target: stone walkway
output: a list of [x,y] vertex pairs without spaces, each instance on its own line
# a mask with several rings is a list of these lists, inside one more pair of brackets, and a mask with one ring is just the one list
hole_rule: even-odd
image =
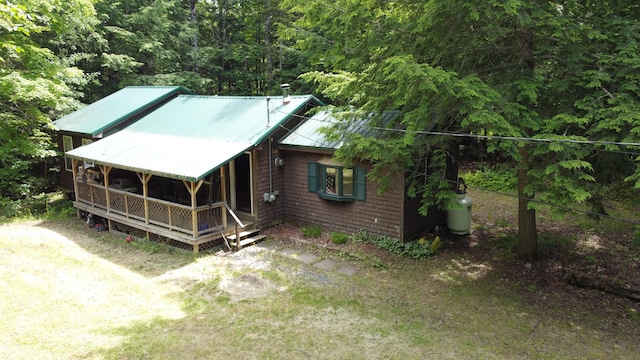
[[279,249],[277,244],[268,242],[266,243],[262,242],[255,245],[254,246],[260,247],[266,250],[271,251],[276,254],[294,259],[322,270],[329,271],[334,271],[349,277],[355,275],[357,271],[354,267],[329,259],[324,259],[312,254],[301,252],[292,248],[287,248]]

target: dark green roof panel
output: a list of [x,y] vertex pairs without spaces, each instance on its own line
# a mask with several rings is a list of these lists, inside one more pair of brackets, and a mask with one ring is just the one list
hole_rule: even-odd
[[53,122],[54,125],[58,130],[83,134],[89,134],[95,137],[105,130],[119,123],[150,109],[155,105],[163,101],[180,94],[192,94],[186,88],[178,86],[130,86],[122,89],[81,109],[67,115]]

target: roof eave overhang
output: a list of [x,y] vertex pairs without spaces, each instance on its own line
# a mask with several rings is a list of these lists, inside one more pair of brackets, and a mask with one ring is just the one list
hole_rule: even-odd
[[283,144],[279,144],[277,149],[283,150],[300,152],[317,153],[326,154],[330,154],[334,153],[337,149],[335,148],[317,147],[303,146]]
[[225,161],[218,164],[205,173],[199,175],[195,175],[172,173],[135,167],[109,162],[89,158],[70,154],[67,155],[74,159],[93,164],[135,172],[179,180],[182,180],[190,182],[197,182],[207,177],[212,173],[247,151],[254,148],[254,146],[250,146],[230,157]]

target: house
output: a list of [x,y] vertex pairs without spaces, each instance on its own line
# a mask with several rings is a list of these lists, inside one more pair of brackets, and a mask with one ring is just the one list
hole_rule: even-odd
[[[285,219],[294,223],[319,225],[326,231],[337,231],[347,233],[354,233],[362,229],[374,234],[385,235],[405,242],[417,239],[427,231],[446,222],[446,213],[435,208],[430,209],[427,216],[420,215],[418,211],[421,205],[419,197],[413,198],[407,197],[405,174],[399,174],[392,189],[382,194],[378,194],[378,184],[367,179],[367,173],[373,165],[365,161],[348,168],[335,161],[333,154],[342,144],[343,140],[328,140],[320,130],[337,122],[330,112],[322,111],[299,125],[278,142],[286,184],[281,185],[287,190],[283,197]],[[369,119],[362,119],[351,126],[347,131],[357,132],[364,136],[381,136],[366,124]],[[387,112],[381,119],[382,123],[390,122],[399,112]],[[449,174],[455,180],[457,174]]]
[[[276,141],[303,120],[308,110],[322,103],[311,95],[272,97],[247,97],[179,95],[121,130],[96,142],[69,151],[65,154],[71,159],[75,197],[74,206],[79,210],[107,219],[109,230],[139,237],[145,237],[196,252],[213,248],[237,240],[236,246],[241,246],[250,229],[268,227],[284,221],[283,203],[280,199],[286,191],[283,171],[277,164],[278,153]],[[91,173],[85,169],[85,164],[91,164]]]
[[80,146],[86,145],[115,133],[140,118],[161,106],[168,101],[181,94],[191,94],[190,90],[177,86],[129,86],[121,90],[53,122],[54,127],[58,130],[58,148],[62,154],[60,165],[59,186],[68,193],[73,193],[72,163],[70,158],[66,156],[67,152]]
[[[361,163],[349,168],[336,163],[332,155],[342,143],[325,139],[319,129],[335,120],[325,111],[308,118],[309,110],[323,104],[310,94],[280,97],[250,97],[178,95],[119,131],[96,142],[70,150],[65,154],[71,160],[75,198],[74,206],[79,210],[106,219],[110,231],[167,243],[196,253],[226,245],[239,247],[259,239],[258,231],[284,222],[319,225],[326,231],[355,232],[361,229],[406,241],[411,241],[445,219],[443,212],[433,211],[426,217],[419,215],[420,200],[407,198],[403,174],[398,175],[397,187],[378,195],[378,184],[366,178],[372,164]],[[367,133],[364,121],[352,131]]]

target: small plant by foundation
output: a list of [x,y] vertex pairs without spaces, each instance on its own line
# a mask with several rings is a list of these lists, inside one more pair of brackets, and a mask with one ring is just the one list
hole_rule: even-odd
[[317,238],[321,236],[322,231],[320,227],[318,226],[304,226],[301,228],[303,236],[310,238]]
[[337,232],[331,232],[329,235],[332,242],[336,244],[345,244],[348,240],[349,239],[348,235],[343,233]]

